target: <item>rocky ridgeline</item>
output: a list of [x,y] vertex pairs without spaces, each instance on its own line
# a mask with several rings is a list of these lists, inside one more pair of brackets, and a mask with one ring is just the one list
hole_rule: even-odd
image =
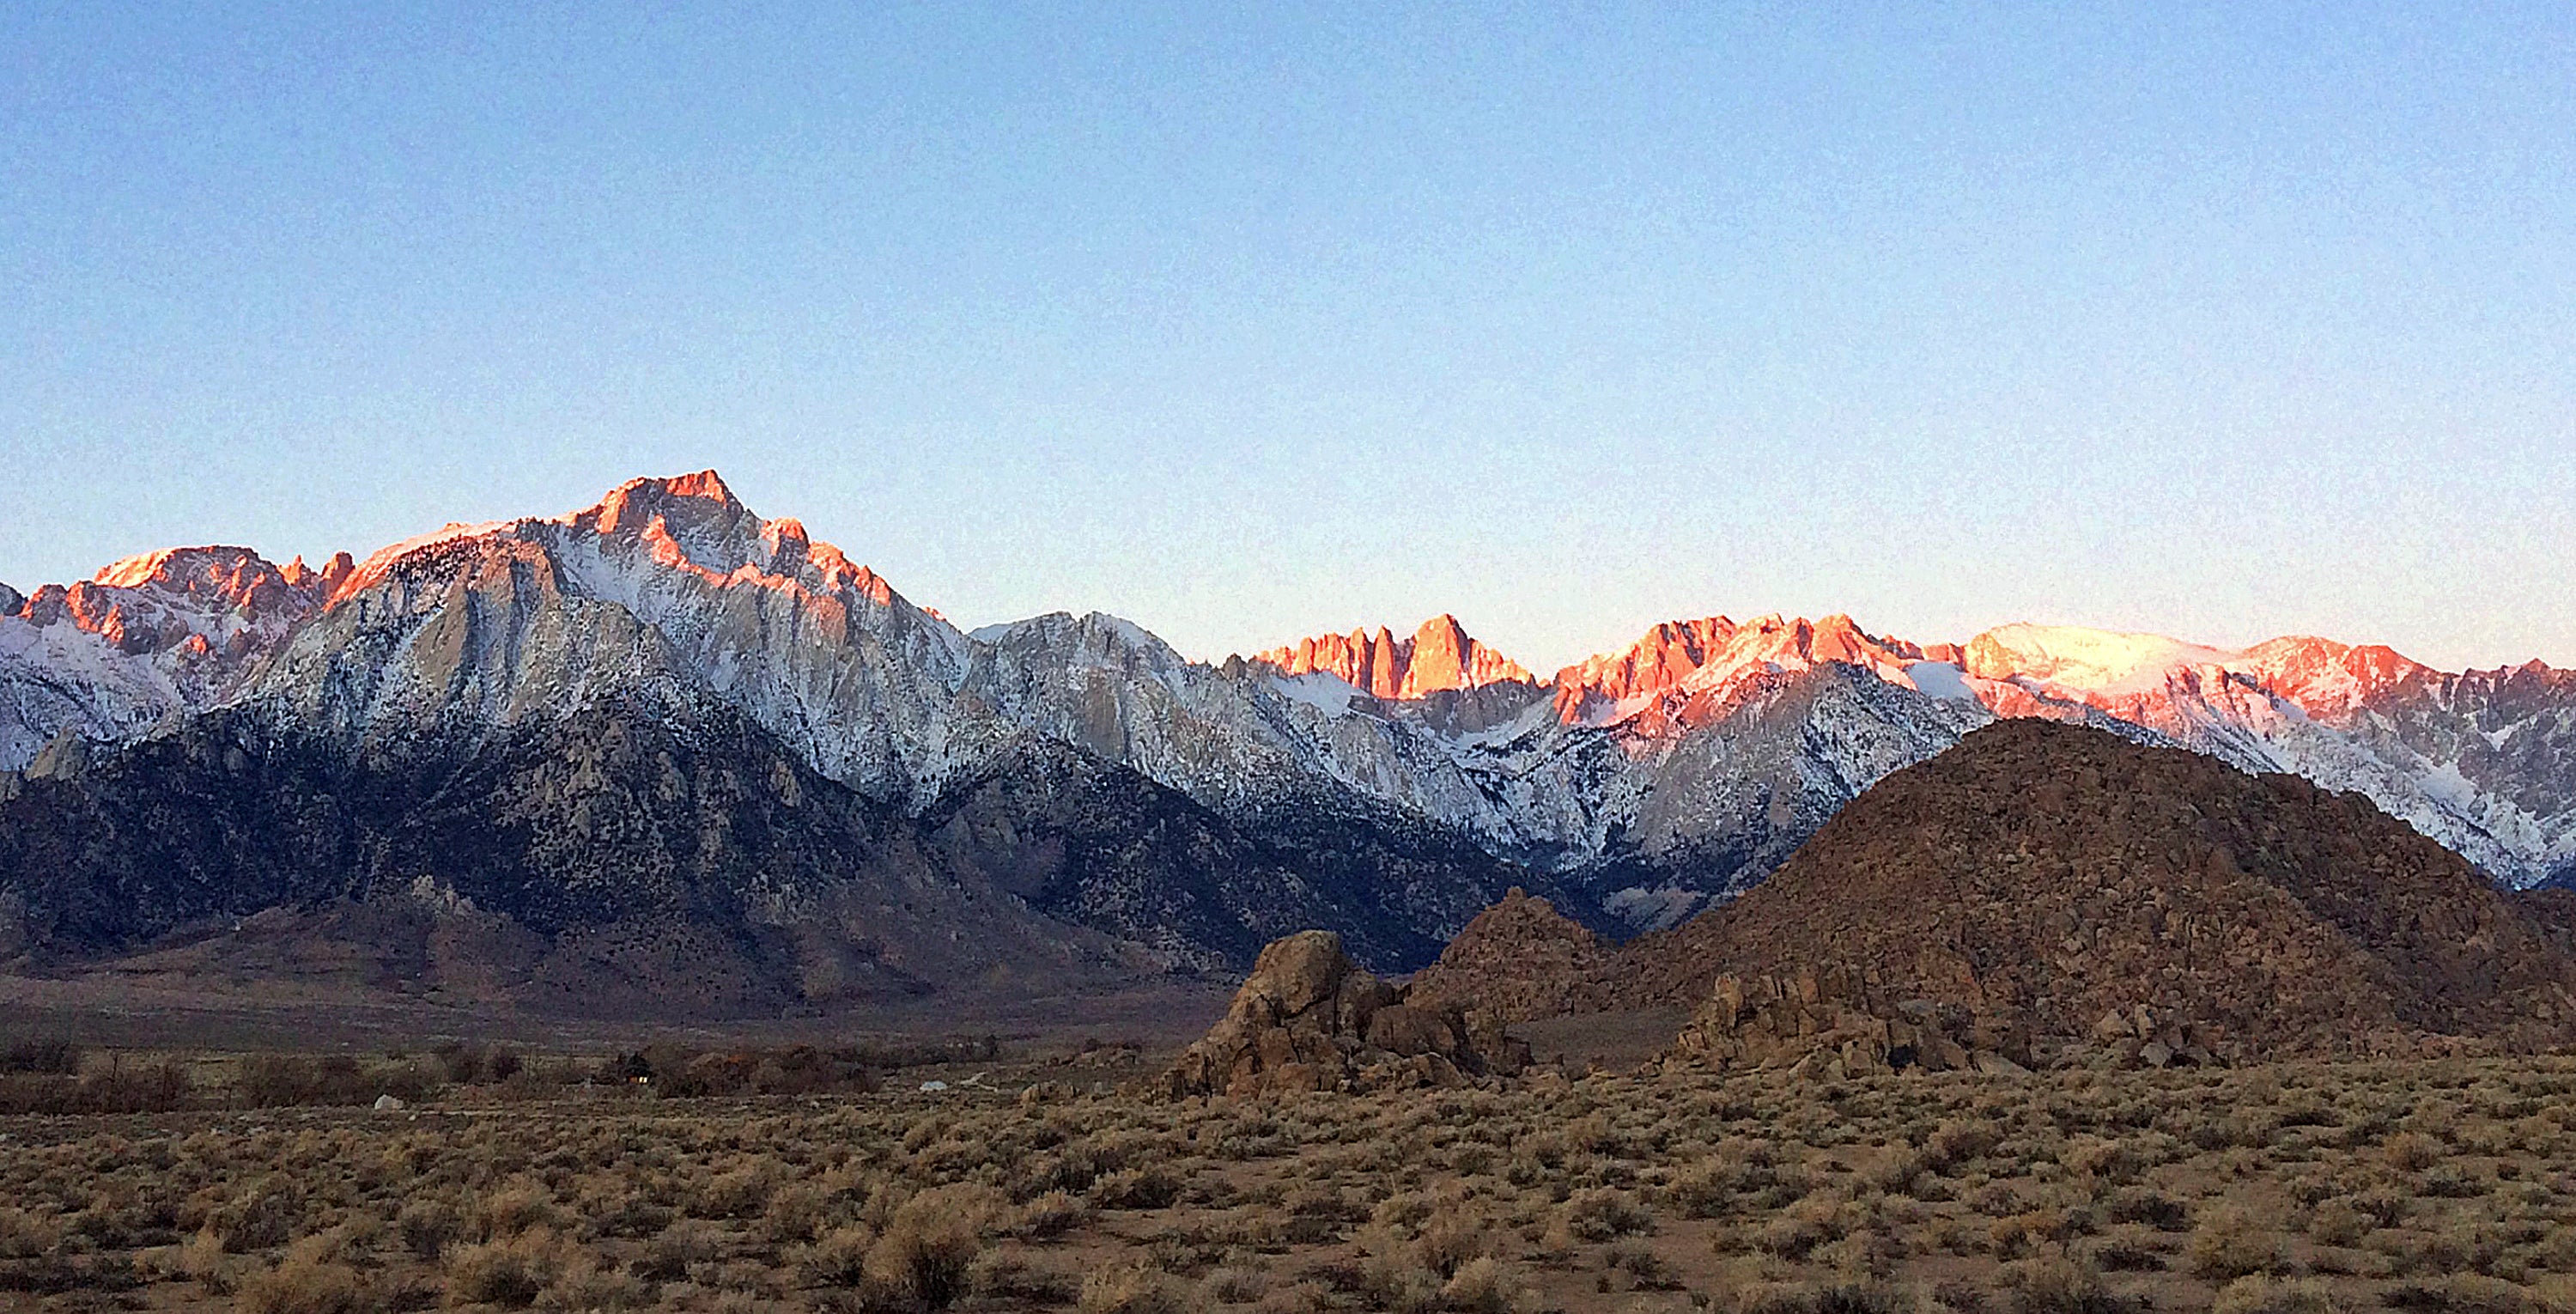
[[1164,1080],[1173,1098],[1195,1095],[1255,1096],[1310,1091],[1359,1091],[1464,1085],[1474,1077],[1511,1075],[1529,1063],[1528,1044],[1508,1034],[1498,1013],[1446,1003],[1409,1004],[1407,992],[1358,967],[1345,953],[1338,934],[1306,930],[1266,945],[1222,1021],[1186,1050]]
[[1834,1079],[1890,1070],[1973,1071],[2003,1075],[2026,1072],[2031,1055],[2027,1034],[1971,1007],[1924,998],[1895,998],[1878,973],[1835,965],[1821,974],[1804,969],[1791,976],[1719,977],[1713,994],[1678,1035],[1670,1057],[1719,1069],[1789,1069]]

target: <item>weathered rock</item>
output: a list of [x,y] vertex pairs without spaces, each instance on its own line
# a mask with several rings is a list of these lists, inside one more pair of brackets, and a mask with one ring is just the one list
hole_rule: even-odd
[[1838,1077],[1893,1070],[1992,1071],[2020,1067],[2029,1060],[2028,1037],[1966,1006],[1918,998],[1894,999],[1878,972],[1835,964],[1820,974],[1804,968],[1793,976],[1720,977],[1711,996],[1677,1038],[1671,1057],[1723,1069],[1805,1067]]
[[1515,1073],[1530,1061],[1527,1043],[1507,1034],[1500,1016],[1446,1002],[1408,1002],[1405,992],[1353,964],[1335,933],[1306,930],[1265,946],[1226,1015],[1165,1074],[1164,1086],[1173,1097],[1200,1095],[1253,1096],[1286,1092],[1459,1085],[1474,1077]]
[[1593,931],[1558,912],[1548,899],[1532,896],[1516,885],[1498,902],[1477,915],[1443,950],[1438,960],[1411,978],[1413,997],[1469,1000],[1514,1022],[1570,1012],[1600,1011],[1608,989],[1597,987],[1615,950]]

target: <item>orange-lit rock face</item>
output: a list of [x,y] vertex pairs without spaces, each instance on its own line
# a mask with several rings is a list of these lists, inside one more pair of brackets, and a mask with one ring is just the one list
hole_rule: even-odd
[[252,630],[281,630],[318,607],[325,591],[318,576],[297,563],[292,576],[245,547],[211,546],[162,550],[116,562],[82,583],[43,586],[22,610],[27,621],[39,626],[63,623],[95,635],[128,656],[175,652],[184,659],[240,651]]
[[1772,615],[1739,625],[1724,617],[1658,625],[1624,652],[1594,658],[1557,674],[1557,715],[1567,723],[1633,721],[1636,730],[1686,730],[1721,716],[1735,704],[1735,693],[1745,678],[1806,670],[1830,661],[1863,668],[1889,681],[1911,685],[1908,668],[1927,659],[1924,648],[1906,641],[1869,635],[1839,613],[1816,621]]
[[2268,690],[2314,717],[2331,720],[2368,706],[2407,686],[2419,686],[2439,681],[2443,674],[2406,658],[2384,645],[2348,645],[2310,636],[2293,636],[2273,640],[2245,651],[2240,660],[2243,666]]
[[1413,637],[1398,641],[1385,626],[1371,632],[1361,628],[1346,635],[1322,635],[1258,654],[1253,658],[1292,676],[1316,672],[1329,673],[1378,698],[1415,699],[1437,691],[1471,688],[1508,681],[1534,683],[1529,671],[1469,637],[1454,617],[1444,614],[1425,621]]
[[2172,732],[2199,707],[2277,699],[2318,720],[2335,723],[2402,692],[2440,682],[2444,675],[2379,645],[2353,646],[2308,636],[2286,636],[2243,650],[2220,649],[2159,636],[2016,624],[1978,635],[1967,647],[1963,667],[1979,684],[1981,697],[1999,715],[2060,714],[2024,708],[2035,698],[2038,706],[2088,706],[2140,724]]
[[1584,700],[1594,698],[1615,702],[1676,685],[1697,672],[1738,629],[1730,618],[1720,616],[1691,621],[1668,622],[1655,625],[1636,643],[1621,653],[1599,655],[1557,673],[1557,714],[1569,723],[1581,718]]

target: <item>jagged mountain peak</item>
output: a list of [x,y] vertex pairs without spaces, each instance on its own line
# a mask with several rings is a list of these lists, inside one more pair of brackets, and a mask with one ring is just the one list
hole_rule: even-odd
[[1847,615],[1838,613],[1813,620],[1774,613],[1739,624],[1724,616],[1659,624],[1624,652],[1596,657],[1558,673],[1556,702],[1559,718],[1569,723],[1612,724],[1645,718],[1664,729],[1688,729],[1703,724],[1733,704],[1728,692],[1747,678],[1807,670],[1826,662],[1855,666],[1899,687],[1917,688],[1916,667],[1949,659],[1952,650],[1869,634]]
[[101,569],[89,580],[68,585],[49,584],[1,611],[39,628],[60,625],[95,636],[126,655],[141,656],[185,648],[187,657],[226,651],[237,658],[261,637],[272,638],[319,605],[326,590],[318,575],[298,565],[293,572],[280,568],[248,547],[215,545],[163,549],[127,558]]
[[[812,540],[801,522],[793,518],[765,519],[743,504],[712,469],[687,475],[630,479],[589,507],[558,517],[450,524],[440,530],[386,546],[343,577],[332,595],[335,602],[379,586],[392,576],[427,569],[432,576],[445,573],[462,544],[525,544],[537,546],[553,564],[585,573],[584,583],[621,602],[656,569],[720,588],[755,587],[845,600],[860,599],[877,608],[894,607],[901,600],[883,578],[830,543]],[[589,567],[604,563],[623,580],[615,583]]]
[[1317,672],[1333,675],[1365,693],[1381,699],[1412,700],[1443,691],[1470,689],[1502,683],[1536,684],[1530,671],[1471,637],[1454,615],[1443,613],[1425,620],[1410,638],[1397,639],[1388,627],[1354,629],[1348,635],[1324,634],[1256,654],[1251,660],[1269,665],[1290,678]]

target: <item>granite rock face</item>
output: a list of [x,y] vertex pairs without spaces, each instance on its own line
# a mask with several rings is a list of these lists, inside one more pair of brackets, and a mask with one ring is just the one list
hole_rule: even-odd
[[1498,1014],[1453,1005],[1408,1003],[1407,991],[1360,968],[1345,954],[1338,934],[1306,930],[1265,946],[1223,1020],[1184,1053],[1164,1079],[1172,1097],[1199,1095],[1255,1096],[1312,1091],[1353,1091],[1466,1084],[1473,1077],[1511,1075],[1529,1063],[1528,1045],[1507,1033]]

